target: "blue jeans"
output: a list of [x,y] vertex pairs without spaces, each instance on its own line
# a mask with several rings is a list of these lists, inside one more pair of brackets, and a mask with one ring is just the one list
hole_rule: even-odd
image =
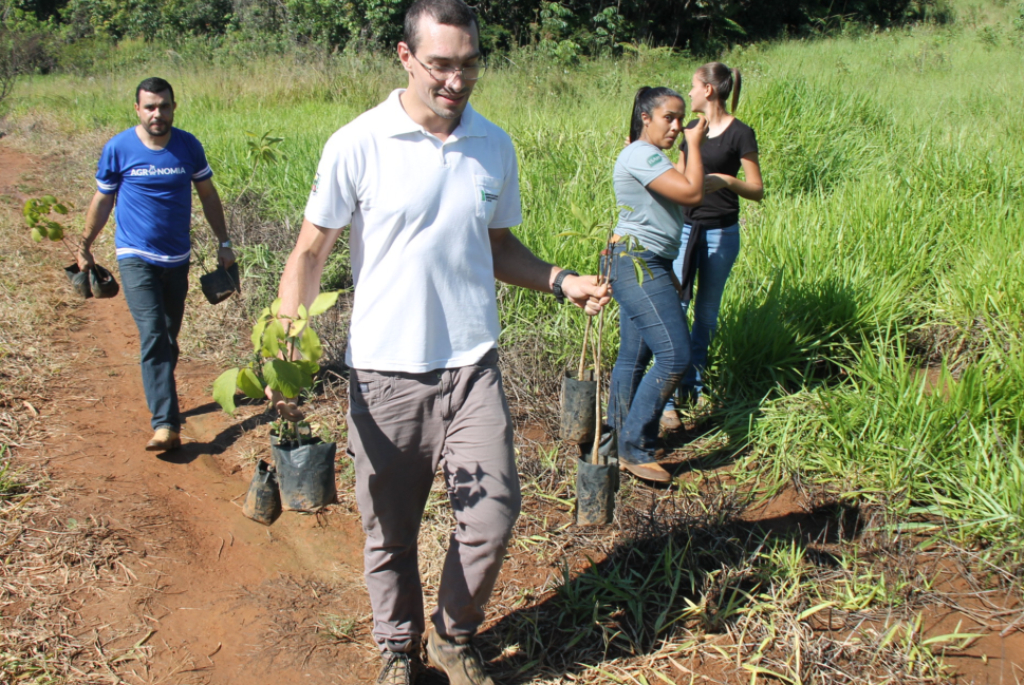
[[[679,305],[679,297],[671,275],[672,261],[648,251],[632,253],[648,266],[642,273],[642,283],[638,282],[633,260],[628,257],[624,246],[614,245],[612,249],[610,269],[614,298],[620,306],[620,344],[618,356],[612,374],[608,415],[618,437],[619,458],[634,464],[655,462],[660,415],[690,363],[690,343],[685,316]],[[653,355],[655,363],[647,369]]]
[[[690,335],[690,354],[691,366],[679,384],[679,395],[684,400],[697,400],[704,390],[702,374],[706,366],[709,347],[716,330],[725,285],[740,249],[740,231],[738,223],[725,228],[705,230],[697,247],[697,269],[695,294],[692,303],[694,310],[693,326]],[[681,279],[683,252],[672,265],[675,273]],[[683,228],[682,243],[685,247],[692,227],[687,223]],[[665,409],[674,409],[674,403],[670,400]],[[685,317],[688,304],[683,302],[682,310]]]
[[154,429],[169,428],[176,431],[180,430],[181,421],[174,373],[179,354],[177,339],[182,323],[188,286],[189,263],[172,267],[155,266],[135,257],[120,259],[118,264],[122,280],[124,295],[139,332],[140,342],[140,361],[147,404],[152,416],[151,424]]

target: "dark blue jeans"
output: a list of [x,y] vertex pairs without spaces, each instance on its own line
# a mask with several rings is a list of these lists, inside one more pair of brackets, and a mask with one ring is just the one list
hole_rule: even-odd
[[[648,267],[642,270],[642,282],[638,282],[634,263],[623,246],[616,245],[612,248],[610,269],[614,298],[620,306],[620,348],[612,374],[608,416],[617,433],[620,458],[631,463],[648,463],[654,461],[661,413],[690,363],[690,340],[686,321],[671,273],[673,261],[648,251],[632,253]],[[648,370],[653,355],[655,362]]]
[[154,429],[167,428],[178,431],[181,423],[174,373],[179,353],[177,339],[182,323],[188,286],[188,263],[179,266],[165,267],[150,264],[136,257],[128,257],[118,261],[126,301],[139,331],[140,343],[140,361],[147,404],[152,416],[151,424]]

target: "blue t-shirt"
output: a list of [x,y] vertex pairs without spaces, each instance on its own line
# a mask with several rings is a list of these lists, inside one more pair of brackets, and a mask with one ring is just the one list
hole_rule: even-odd
[[663,150],[647,142],[635,141],[624,149],[619,155],[614,168],[613,183],[617,204],[623,206],[614,233],[620,236],[628,235],[633,237],[645,248],[665,258],[673,259],[678,255],[684,218],[684,208],[651,190],[646,186],[674,167]]
[[190,133],[173,127],[167,146],[161,150],[151,150],[142,143],[133,127],[113,137],[104,147],[98,166],[96,178],[98,191],[105,194],[117,193],[115,242],[117,258],[138,257],[151,264],[162,266],[176,266],[187,262],[190,258],[191,184],[213,176],[200,142]]

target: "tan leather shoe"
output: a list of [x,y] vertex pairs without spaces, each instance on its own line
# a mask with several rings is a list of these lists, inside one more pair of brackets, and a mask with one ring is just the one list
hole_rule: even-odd
[[660,428],[666,432],[679,430],[682,426],[682,423],[679,418],[678,413],[674,410],[665,410],[660,419]]
[[657,483],[668,483],[672,481],[672,475],[656,462],[652,462],[641,464],[632,464],[620,459],[619,461],[621,470],[629,472],[640,479]]
[[179,433],[168,428],[160,428],[155,431],[154,435],[145,446],[145,451],[164,452],[174,450],[180,448],[181,444]]

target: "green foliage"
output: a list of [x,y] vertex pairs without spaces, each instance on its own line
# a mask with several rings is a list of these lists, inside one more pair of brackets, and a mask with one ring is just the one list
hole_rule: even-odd
[[[702,0],[680,4],[671,0],[632,1],[609,4],[606,0],[527,1],[485,0],[475,5],[481,22],[481,41],[487,52],[507,52],[532,43],[545,57],[563,65],[575,64],[583,57],[616,54],[622,43],[666,46],[712,57],[737,42],[762,40],[797,31],[824,33],[832,26],[863,25],[869,27],[888,27],[906,20],[940,16],[942,0],[849,0],[839,10],[831,0],[808,0],[799,4],[784,0]],[[277,4],[252,0],[13,0],[19,24],[58,34],[63,44],[89,38],[116,41],[131,39],[166,41],[179,51],[183,40],[199,36],[241,51],[249,41],[259,44],[261,56],[284,45],[313,44],[332,49],[389,50],[402,38],[402,19],[410,0],[286,0]],[[63,51],[82,52],[66,46]]]
[[323,354],[323,347],[317,334],[310,325],[310,320],[334,306],[340,293],[336,291],[320,293],[308,309],[301,304],[296,315],[290,317],[279,314],[280,300],[275,300],[271,306],[263,310],[253,327],[251,337],[255,358],[247,367],[227,369],[213,383],[213,398],[228,414],[235,411],[234,398],[237,390],[254,400],[263,398],[267,387],[289,398],[296,398],[304,390],[312,387],[314,374],[320,369],[318,362]]
[[117,39],[128,38],[163,39],[176,42],[187,36],[222,34],[229,28],[232,16],[232,4],[230,0],[69,0],[60,13],[70,37],[77,38],[94,35],[99,37]]
[[246,130],[245,135],[250,139],[246,141],[247,149],[246,153],[254,169],[262,165],[274,165],[288,156],[277,148],[284,138],[271,136],[269,131],[259,135]]
[[26,202],[23,208],[23,215],[28,226],[31,230],[31,237],[37,243],[45,240],[58,241],[63,241],[65,237],[65,225],[51,219],[50,214],[55,213],[62,216],[68,214],[68,207],[51,195],[45,195],[40,198],[30,199]]

